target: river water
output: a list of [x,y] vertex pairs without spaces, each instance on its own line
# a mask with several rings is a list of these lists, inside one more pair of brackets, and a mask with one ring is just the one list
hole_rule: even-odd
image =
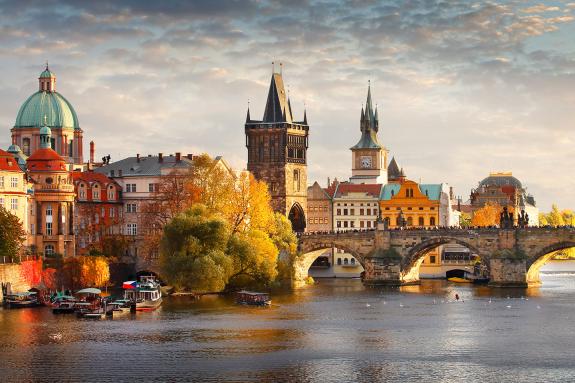
[[[73,316],[53,315],[49,309],[0,310],[0,381],[5,382],[125,382],[129,381],[268,382],[333,382],[414,381],[420,379],[425,382],[575,382],[575,262],[556,262],[545,268],[542,287],[527,289],[494,289],[454,284],[444,281],[423,281],[421,285],[394,289],[365,289],[359,280],[329,279],[309,288],[273,295],[273,308],[236,307],[229,298],[207,297],[198,302],[183,298],[167,298],[159,311],[99,321],[77,319]],[[457,292],[463,301],[453,300]]]

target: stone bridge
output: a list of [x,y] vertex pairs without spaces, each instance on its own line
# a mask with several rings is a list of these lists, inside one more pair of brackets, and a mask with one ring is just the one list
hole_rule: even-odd
[[371,231],[328,233],[307,233],[299,237],[299,248],[300,254],[294,265],[294,278],[296,283],[304,280],[313,261],[327,249],[334,247],[352,254],[365,269],[364,285],[395,285],[414,284],[419,282],[419,268],[426,253],[438,246],[449,243],[456,243],[466,247],[479,256],[482,262],[487,268],[492,286],[524,287],[539,284],[539,268],[549,260],[553,252],[575,246],[575,228],[541,228],[537,227],[508,229],[485,228],[471,229],[432,229],[384,230],[383,225],[379,224],[378,228]]

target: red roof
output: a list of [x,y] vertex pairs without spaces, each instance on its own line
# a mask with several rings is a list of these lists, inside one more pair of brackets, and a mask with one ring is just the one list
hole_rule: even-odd
[[17,160],[9,153],[5,151],[0,149],[0,170],[5,171],[9,171],[22,172],[22,171],[18,165]]
[[33,153],[27,160],[27,168],[31,171],[45,171],[66,170],[66,164],[63,158],[56,152],[50,148],[40,148]]
[[337,189],[335,197],[339,197],[346,194],[353,193],[365,193],[375,198],[379,198],[382,186],[382,184],[354,184],[345,182],[347,183],[340,183]]

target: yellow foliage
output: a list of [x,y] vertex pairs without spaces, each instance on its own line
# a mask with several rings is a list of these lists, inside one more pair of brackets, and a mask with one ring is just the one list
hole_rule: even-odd
[[[471,222],[473,226],[491,226],[498,225],[500,220],[500,216],[502,208],[498,203],[487,202],[484,207],[477,210],[473,213],[472,222]],[[512,211],[509,212],[512,213]]]
[[105,286],[108,284],[110,277],[108,261],[104,257],[84,256],[66,258],[63,271],[64,270],[66,281],[66,285],[73,288],[82,287],[90,287],[94,286],[99,287]]

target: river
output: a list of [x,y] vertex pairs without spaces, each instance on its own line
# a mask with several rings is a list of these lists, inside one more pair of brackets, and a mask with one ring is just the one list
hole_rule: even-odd
[[[268,382],[352,382],[395,381],[410,382],[420,379],[425,382],[575,382],[575,330],[575,262],[555,262],[546,266],[541,287],[528,289],[494,289],[428,280],[419,285],[397,289],[366,289],[359,280],[339,279],[320,280],[316,286],[273,295],[273,308],[236,307],[229,298],[206,297],[197,303],[184,297],[165,299],[161,310],[102,321],[80,320],[73,316],[53,315],[48,308],[12,310],[0,309],[0,381],[13,382],[125,382],[129,381]],[[459,294],[461,301],[454,301],[455,292]]]

